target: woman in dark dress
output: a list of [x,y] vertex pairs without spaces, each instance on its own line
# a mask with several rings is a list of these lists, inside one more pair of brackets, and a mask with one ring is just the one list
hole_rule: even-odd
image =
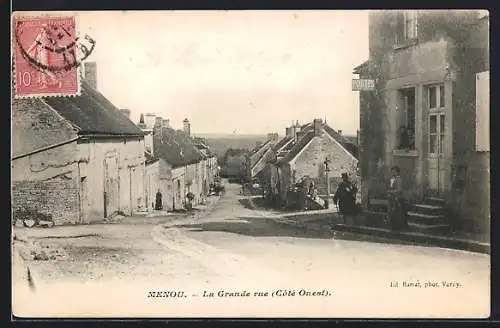
[[156,194],[155,205],[155,210],[161,210],[163,209],[162,200],[162,195],[160,191],[158,190]]
[[400,171],[399,167],[395,166],[390,170],[392,174],[389,183],[388,193],[389,207],[389,221],[393,230],[401,230],[407,227],[406,213],[403,195],[402,194],[402,183],[400,175]]

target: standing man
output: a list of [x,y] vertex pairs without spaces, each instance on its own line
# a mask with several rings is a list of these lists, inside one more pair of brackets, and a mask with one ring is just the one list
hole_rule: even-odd
[[355,202],[356,198],[357,188],[349,179],[347,173],[342,173],[342,182],[338,186],[333,198],[334,203],[338,206],[340,216],[342,217],[345,223],[347,223],[347,217],[353,215],[355,210]]
[[402,194],[402,182],[400,174],[400,168],[397,166],[393,166],[391,170],[391,177],[389,183],[388,193],[389,207],[389,221],[391,225],[392,230],[396,231],[406,228],[407,224],[406,217],[406,213],[403,195]]

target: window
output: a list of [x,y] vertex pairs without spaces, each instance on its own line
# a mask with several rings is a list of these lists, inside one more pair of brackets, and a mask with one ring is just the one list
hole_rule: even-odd
[[415,11],[406,11],[408,12],[404,12],[405,36],[406,41],[407,40],[411,40],[417,38],[417,15]]
[[429,116],[429,154],[442,154],[444,151],[445,143],[444,145],[445,137],[445,114],[433,114]]
[[444,84],[439,84],[441,85],[437,85],[429,86],[427,87],[428,99],[428,108],[431,109],[444,108],[445,106],[445,89]]
[[399,113],[400,117],[399,140],[399,144],[398,148],[400,149],[415,150],[415,89],[413,88],[399,90],[400,104],[401,112]]
[[441,108],[445,107],[445,91],[444,84],[439,86],[439,107]]
[[439,139],[439,153],[441,153],[442,154],[444,149],[445,131],[445,115],[441,113],[440,118]]
[[396,31],[396,45],[395,49],[402,47],[409,46],[410,41],[414,41],[418,38],[417,23],[417,15],[416,11],[405,11],[397,15],[395,23]]
[[431,115],[429,118],[429,153],[434,154],[438,153],[437,152],[437,115]]
[[437,100],[437,98],[436,87],[429,87],[428,92],[428,100],[429,108],[436,108]]

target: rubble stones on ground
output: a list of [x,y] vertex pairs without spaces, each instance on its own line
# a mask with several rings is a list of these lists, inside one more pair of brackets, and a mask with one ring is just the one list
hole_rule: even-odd
[[22,259],[26,261],[38,261],[59,260],[67,258],[66,252],[61,248],[50,247],[49,245],[43,245],[39,242],[32,241],[21,235],[15,233],[13,240],[14,241],[12,245],[13,249],[18,252]]

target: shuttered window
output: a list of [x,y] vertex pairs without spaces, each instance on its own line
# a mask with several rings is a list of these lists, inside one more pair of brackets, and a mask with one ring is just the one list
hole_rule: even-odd
[[490,123],[489,113],[490,107],[489,99],[490,95],[489,89],[489,71],[487,71],[476,74],[476,151],[490,151],[490,131],[489,127]]

